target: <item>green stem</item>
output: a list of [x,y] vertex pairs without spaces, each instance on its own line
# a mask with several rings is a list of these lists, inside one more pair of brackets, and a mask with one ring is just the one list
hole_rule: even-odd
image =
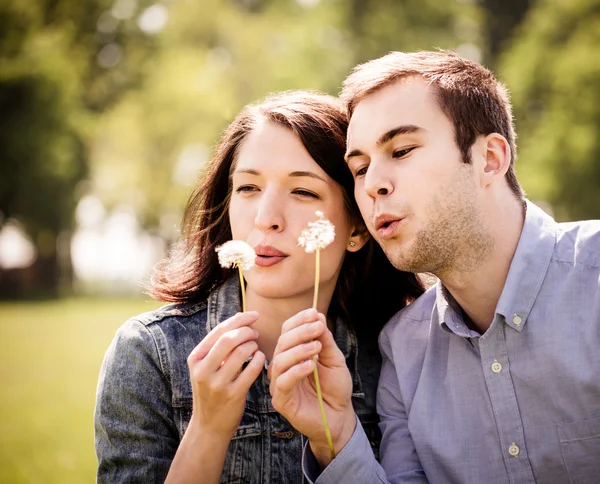
[[[330,430],[325,411],[323,398],[317,368],[317,359],[315,354],[312,358],[314,364],[313,373],[321,415],[327,440],[329,447],[332,459],[336,458]],[[313,304],[313,308],[317,309],[320,272],[320,251],[317,247],[316,252],[315,286]]]
[[240,282],[241,291],[242,299],[242,311],[245,312],[246,310],[246,302],[244,285],[244,281],[243,276],[242,269],[238,264],[237,268],[238,267]]

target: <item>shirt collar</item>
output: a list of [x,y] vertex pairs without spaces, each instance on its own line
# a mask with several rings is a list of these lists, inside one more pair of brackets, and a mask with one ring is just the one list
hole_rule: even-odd
[[[509,269],[508,275],[496,309],[496,314],[501,315],[509,326],[518,331],[522,331],[547,272],[554,249],[556,241],[557,224],[553,219],[534,204],[526,199],[526,215],[521,235]],[[438,280],[436,294],[436,306],[434,310],[434,315],[442,328],[463,337],[480,337],[479,333],[468,328],[464,322],[462,309],[444,286]]]
[[557,223],[541,209],[529,201],[527,201],[525,222],[519,242],[509,270],[506,282],[496,309],[496,313],[504,316],[506,323],[517,331],[522,331],[541,287],[549,266],[557,239]]

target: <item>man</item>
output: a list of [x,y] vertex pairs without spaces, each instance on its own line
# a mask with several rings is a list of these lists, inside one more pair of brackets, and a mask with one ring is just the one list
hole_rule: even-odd
[[[324,483],[584,483],[600,482],[600,221],[559,224],[526,199],[513,171],[516,150],[511,108],[505,88],[484,67],[447,52],[394,53],[357,67],[344,84],[342,95],[350,115],[346,161],[355,178],[355,197],[371,233],[398,269],[435,274],[441,281],[390,321],[379,338],[383,361],[377,397],[381,431],[381,465],[374,459],[365,435],[352,410],[350,378],[328,330],[308,313],[286,321],[271,367],[271,391],[275,408],[309,439],[304,458],[304,471],[311,482]],[[313,339],[321,345],[318,368],[336,458],[331,457],[310,378],[312,364],[304,356]]]

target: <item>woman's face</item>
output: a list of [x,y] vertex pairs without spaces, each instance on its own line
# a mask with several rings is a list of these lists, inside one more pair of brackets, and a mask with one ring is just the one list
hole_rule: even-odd
[[[233,239],[245,241],[257,251],[256,266],[244,273],[249,290],[264,298],[286,298],[302,296],[312,297],[315,271],[315,253],[308,254],[298,244],[298,237],[309,222],[317,220],[316,211],[321,211],[335,226],[335,241],[321,251],[320,274],[320,289],[333,291],[354,228],[344,204],[343,190],[311,157],[297,136],[290,130],[269,122],[264,122],[256,127],[240,146],[233,174],[229,215]],[[352,250],[358,249],[359,243]]]

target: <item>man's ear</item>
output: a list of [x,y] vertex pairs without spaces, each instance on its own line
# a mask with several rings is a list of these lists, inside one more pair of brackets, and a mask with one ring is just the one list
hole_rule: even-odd
[[350,252],[356,252],[365,246],[371,237],[366,227],[362,225],[355,226],[348,241],[346,249]]
[[492,133],[483,138],[479,150],[481,166],[480,175],[481,183],[483,187],[487,187],[494,182],[503,179],[510,166],[512,156],[509,144],[503,136],[497,133]]

